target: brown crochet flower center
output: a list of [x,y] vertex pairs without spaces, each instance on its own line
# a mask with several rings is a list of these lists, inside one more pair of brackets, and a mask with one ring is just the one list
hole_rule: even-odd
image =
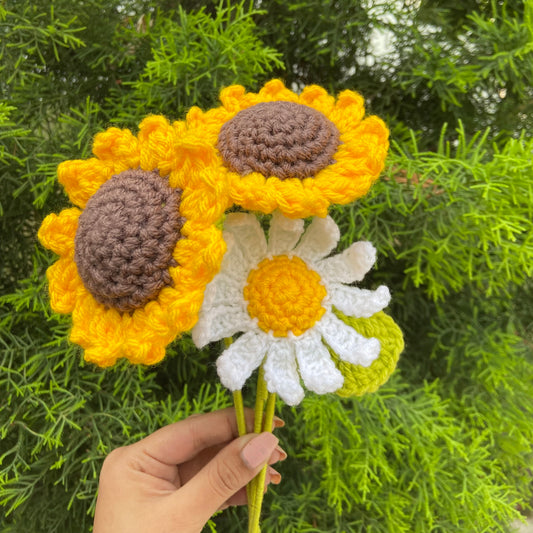
[[128,170],[110,178],[89,200],[85,209],[80,216],[75,241],[75,260],[79,274],[85,286],[98,302],[122,312],[129,312],[141,307],[155,298],[163,287],[172,283],[168,268],[177,264],[172,257],[184,220],[179,213],[181,190],[171,188],[156,171]]
[[319,171],[333,163],[333,157],[340,143],[340,134],[335,125],[320,112],[308,106],[284,101],[260,103],[239,112],[221,128],[217,146],[226,164],[231,170],[244,176],[252,172],[259,172],[266,177],[275,176],[280,179],[297,178],[302,179],[314,176]]

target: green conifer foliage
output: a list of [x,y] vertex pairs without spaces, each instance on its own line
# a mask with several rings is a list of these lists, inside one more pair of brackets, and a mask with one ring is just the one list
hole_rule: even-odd
[[[164,424],[231,404],[230,396],[218,383],[213,363],[220,351],[217,346],[198,352],[187,335],[170,346],[165,361],[150,369],[122,363],[105,371],[83,362],[79,348],[67,342],[70,318],[50,312],[44,270],[56,259],[36,243],[36,232],[44,216],[69,204],[55,177],[59,161],[90,156],[92,135],[112,125],[135,129],[141,119],[152,111],[179,120],[192,105],[214,106],[221,87],[239,82],[256,91],[266,79],[279,76],[295,89],[316,82],[335,92],[348,87],[362,92],[371,111],[386,117],[393,134],[385,175],[362,201],[331,210],[344,235],[341,247],[358,238],[372,241],[378,249],[378,265],[365,282],[369,288],[386,283],[394,296],[389,312],[403,329],[407,346],[390,381],[374,394],[353,399],[308,395],[299,408],[278,407],[287,424],[278,434],[290,457],[280,468],[284,481],[266,495],[262,523],[267,532],[450,533],[504,532],[532,499],[533,441],[533,116],[533,0],[408,0],[397,2],[288,0],[225,2],[126,0],[4,0],[0,10],[0,533],[90,531],[100,467],[109,450],[135,441]],[[206,531],[244,532],[245,512],[236,508],[215,516]]]

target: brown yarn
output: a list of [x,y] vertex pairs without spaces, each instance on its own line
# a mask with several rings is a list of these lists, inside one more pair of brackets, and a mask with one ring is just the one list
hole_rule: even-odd
[[75,260],[81,280],[97,301],[122,312],[129,312],[141,307],[155,298],[162,288],[173,283],[167,268],[176,265],[172,255],[184,221],[179,212],[182,190],[171,188],[157,171],[127,170],[111,178],[91,197],[80,217],[75,240]]
[[217,146],[226,164],[231,170],[243,175],[258,171],[266,177],[275,176],[281,179],[296,178],[302,179],[313,176],[319,171],[334,162],[332,158],[340,142],[340,134],[335,125],[320,112],[310,107],[292,102],[278,101],[260,103],[241,111],[221,128]]

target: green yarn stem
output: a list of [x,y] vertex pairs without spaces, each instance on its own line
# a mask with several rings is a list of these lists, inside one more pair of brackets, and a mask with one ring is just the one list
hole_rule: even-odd
[[[257,500],[258,484],[261,483],[259,486],[262,494],[264,483],[264,476],[261,481],[262,470],[249,484],[247,489],[249,514],[249,533],[260,533],[259,524],[260,506],[257,508]],[[264,427],[263,418],[265,406],[268,396],[268,391],[264,376],[264,371],[262,365],[259,369],[258,376],[256,394],[254,429],[254,433],[258,434],[262,432]],[[272,425],[272,419],[269,428],[270,432]]]
[[246,423],[244,409],[242,394],[242,390],[238,390],[233,392],[233,397],[236,419],[238,430],[239,436],[242,436],[246,434]]
[[[247,431],[242,394],[242,390],[238,390],[233,392],[233,399],[236,419],[239,437],[245,435]],[[231,345],[233,341],[232,337],[224,338],[224,342],[226,349]]]
[[263,425],[263,418],[264,406],[268,396],[268,392],[266,382],[264,378],[264,371],[262,365],[259,369],[257,385],[255,410],[254,431],[256,433],[261,433]]
[[[254,510],[249,529],[249,533],[260,533],[260,518],[262,505],[264,494],[264,487],[268,465],[266,463],[265,465],[257,477],[256,476],[253,499],[254,497]],[[275,411],[276,397],[276,393],[270,393],[268,397],[263,426],[262,431],[271,431]]]
[[[246,421],[245,417],[243,399],[241,390],[233,391],[233,398],[235,410],[237,424],[239,436],[244,436],[247,432]],[[251,484],[249,483],[246,488],[247,495],[248,499],[248,507],[250,513],[251,489]]]
[[[260,366],[258,374],[256,392],[256,397],[254,417],[254,433],[260,433],[262,428],[262,423],[265,399],[267,394],[266,383],[264,379],[264,371],[262,366]],[[249,514],[248,533],[255,533],[258,531],[253,529],[253,525],[255,522],[256,507],[255,503],[256,489],[257,484],[260,473],[248,484],[247,489]]]

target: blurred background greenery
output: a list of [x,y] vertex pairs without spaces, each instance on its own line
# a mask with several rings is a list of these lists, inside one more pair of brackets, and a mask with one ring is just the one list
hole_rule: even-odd
[[[384,175],[365,199],[331,212],[344,231],[343,248],[353,239],[370,239],[378,249],[378,264],[368,284],[389,284],[393,297],[390,313],[402,327],[407,344],[396,373],[376,394],[350,400],[309,394],[299,408],[279,407],[288,424],[279,435],[290,457],[281,468],[284,482],[266,495],[262,530],[272,532],[465,533],[503,531],[531,501],[533,454],[533,225],[533,0],[409,0],[390,2],[343,0],[261,0],[240,2],[117,0],[1,0],[0,15],[0,532],[77,532],[90,530],[99,470],[106,453],[172,421],[230,404],[229,395],[219,386],[213,364],[220,347],[197,351],[188,336],[172,344],[164,361],[151,369],[123,364],[104,371],[83,362],[79,348],[68,343],[69,317],[54,315],[49,309],[44,271],[55,259],[38,245],[35,234],[44,216],[69,204],[55,177],[59,161],[90,156],[92,135],[110,126],[136,128],[142,117],[155,112],[180,120],[190,106],[215,107],[221,87],[238,82],[255,91],[267,80],[278,76],[295,90],[316,82],[334,93],[346,88],[363,93],[368,111],[384,118],[391,128],[392,145]],[[233,509],[215,517],[208,529],[222,532],[245,531],[246,513]]]

